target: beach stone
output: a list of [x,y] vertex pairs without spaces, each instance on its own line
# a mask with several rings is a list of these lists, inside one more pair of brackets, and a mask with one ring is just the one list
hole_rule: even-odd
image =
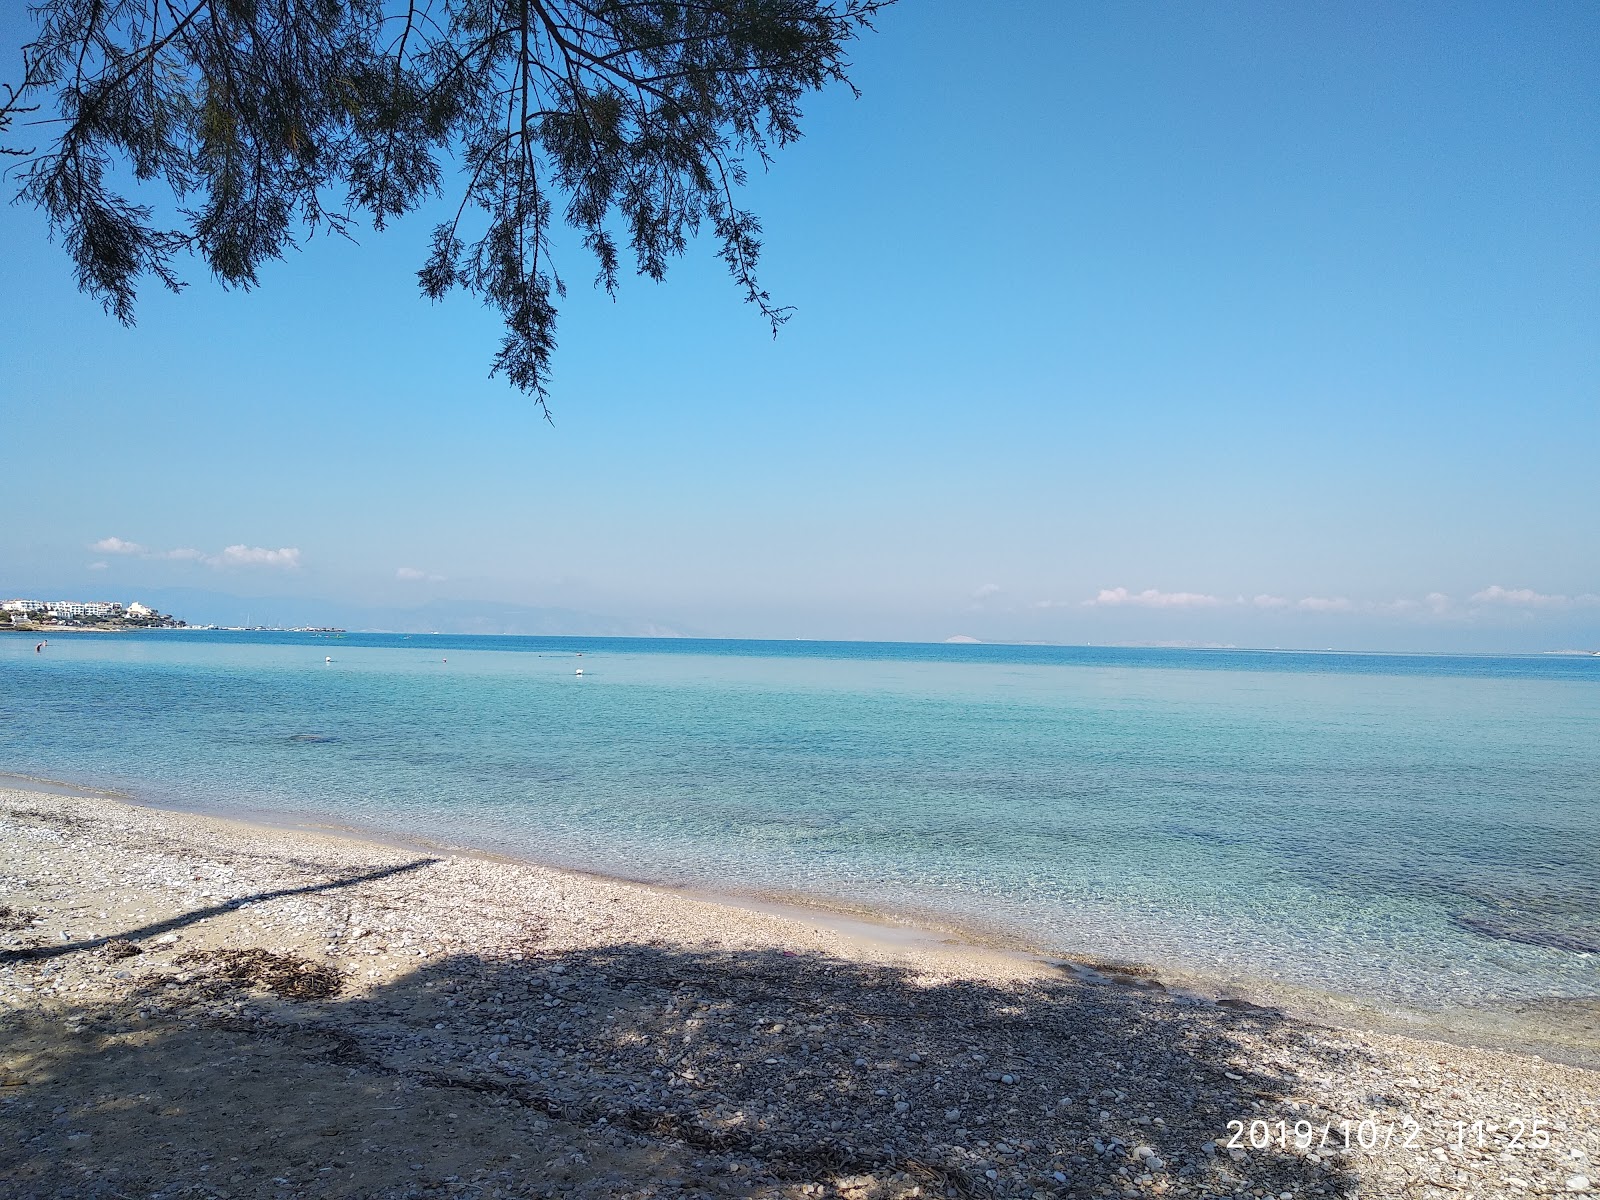
[[1573,1193],[1581,1193],[1588,1192],[1591,1187],[1591,1181],[1586,1175],[1576,1174],[1566,1180],[1566,1191]]

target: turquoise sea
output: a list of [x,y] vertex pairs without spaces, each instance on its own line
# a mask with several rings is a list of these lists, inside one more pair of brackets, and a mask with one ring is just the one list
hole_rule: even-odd
[[1006,927],[1046,951],[1143,961],[1230,978],[1271,980],[1424,1009],[1600,994],[1600,657],[1459,657],[949,645],[157,632],[119,635],[54,635],[41,655],[30,636],[0,636],[0,771],[120,790],[153,803],[218,810],[303,814],[649,880],[736,890],[820,895]]

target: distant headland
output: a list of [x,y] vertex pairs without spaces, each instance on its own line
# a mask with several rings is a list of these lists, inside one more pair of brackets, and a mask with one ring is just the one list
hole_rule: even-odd
[[24,599],[8,599],[0,603],[0,631],[11,630],[31,632],[79,630],[112,631],[164,628],[187,628],[187,622],[136,601],[125,604],[109,601],[43,601]]

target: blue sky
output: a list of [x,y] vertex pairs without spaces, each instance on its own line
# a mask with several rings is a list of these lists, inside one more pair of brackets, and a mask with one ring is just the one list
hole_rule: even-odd
[[[414,288],[431,213],[346,244],[321,239],[266,271],[256,292],[222,292],[193,264],[182,297],[146,290],[135,330],[123,330],[73,289],[68,262],[29,209],[0,209],[0,386],[8,521],[0,525],[0,592],[122,597],[180,587],[271,602],[283,622],[431,604],[463,614],[482,602],[564,609],[601,630],[665,628],[723,636],[1168,642],[1432,649],[1600,649],[1600,100],[1592,70],[1600,13],[1593,5],[1074,5],[906,0],[855,52],[860,101],[839,90],[810,101],[804,138],[748,189],[766,227],[765,284],[798,314],[774,342],[703,245],[674,266],[664,286],[629,278],[617,303],[586,288],[593,269],[572,237],[556,244],[572,292],[562,312],[550,424],[486,369],[498,338],[495,315],[461,296],[431,307]],[[8,62],[27,29],[10,5],[0,20]]]

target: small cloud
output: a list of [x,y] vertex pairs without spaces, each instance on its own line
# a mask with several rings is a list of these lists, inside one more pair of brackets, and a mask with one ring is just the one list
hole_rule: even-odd
[[973,593],[973,598],[977,600],[983,600],[1000,593],[1003,589],[998,585],[994,583],[985,583],[977,588]]
[[445,578],[441,575],[433,574],[414,567],[402,566],[396,570],[395,576],[397,580],[406,581],[419,581],[440,582]]
[[1124,586],[1113,589],[1103,589],[1092,599],[1081,602],[1083,606],[1100,607],[1113,607],[1128,606],[1154,608],[1183,608],[1216,606],[1222,603],[1220,599],[1212,595],[1183,592],[1166,593],[1153,589],[1147,589],[1138,593],[1131,593]]
[[1303,610],[1317,612],[1347,612],[1353,608],[1351,601],[1343,597],[1313,597],[1304,597],[1298,602],[1297,607]]
[[150,556],[162,559],[178,561],[206,561],[208,556],[196,549],[184,547],[157,553]]
[[103,561],[96,561],[88,564],[88,569],[92,571],[100,571],[108,569],[109,564]]
[[1290,601],[1283,597],[1267,594],[1258,594],[1249,602],[1256,607],[1263,609],[1281,609],[1289,606]]
[[1424,598],[1423,602],[1434,614],[1443,614],[1453,606],[1453,601],[1449,595],[1439,592],[1430,592]]
[[240,566],[260,566],[293,570],[300,567],[300,549],[287,547],[278,549],[271,549],[237,544],[226,547],[220,554],[205,559],[213,567]]
[[97,552],[118,555],[142,555],[147,553],[146,547],[138,543],[124,540],[117,537],[106,537],[92,544],[89,548]]

